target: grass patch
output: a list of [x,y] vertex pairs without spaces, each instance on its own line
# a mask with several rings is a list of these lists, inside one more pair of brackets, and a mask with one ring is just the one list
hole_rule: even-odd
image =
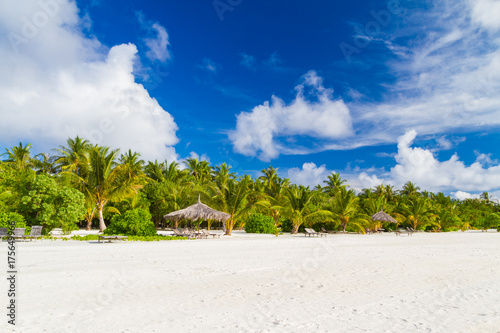
[[[146,242],[155,241],[161,241],[180,240],[184,240],[188,239],[186,237],[168,236],[161,235],[157,235],[155,236],[128,236],[127,241],[148,241]],[[84,236],[74,235],[70,238],[73,240],[82,241],[87,241],[98,240],[99,235],[88,235]]]

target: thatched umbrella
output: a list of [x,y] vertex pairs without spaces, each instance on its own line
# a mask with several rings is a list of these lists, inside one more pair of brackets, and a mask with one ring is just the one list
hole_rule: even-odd
[[375,221],[389,222],[393,223],[397,223],[399,222],[382,210],[381,211],[371,216],[372,220]]
[[198,220],[210,220],[225,221],[231,216],[229,214],[215,210],[206,205],[202,203],[199,196],[197,203],[186,208],[166,214],[164,217],[166,220],[177,221],[184,219],[195,221]]

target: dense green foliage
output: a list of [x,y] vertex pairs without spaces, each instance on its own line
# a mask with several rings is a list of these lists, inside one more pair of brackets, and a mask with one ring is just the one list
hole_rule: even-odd
[[259,213],[254,213],[246,220],[245,225],[245,231],[248,233],[255,233],[276,234],[276,227],[273,218]]
[[[13,214],[20,226],[24,221],[28,231],[32,225],[43,225],[44,234],[54,228],[62,228],[67,231],[84,226],[88,229],[96,227],[108,234],[120,234],[156,238],[156,227],[175,227],[190,225],[189,221],[166,222],[163,218],[165,214],[194,204],[200,195],[202,201],[215,209],[228,213],[230,217],[224,223],[226,234],[230,235],[233,229],[245,229],[249,232],[277,233],[280,229],[294,233],[301,232],[305,226],[330,230],[364,233],[366,229],[409,227],[421,230],[452,231],[456,230],[500,228],[500,205],[486,193],[475,199],[457,200],[443,194],[423,191],[415,184],[408,182],[399,190],[390,185],[381,185],[356,193],[337,172],[331,174],[313,189],[290,183],[289,179],[279,177],[277,170],[271,166],[263,170],[261,177],[255,178],[245,175],[238,177],[226,163],[213,167],[206,161],[190,158],[184,161],[185,169],[175,162],[146,162],[140,159],[140,155],[130,150],[122,154],[117,150],[90,144],[87,140],[77,137],[56,149],[56,155],[41,154],[31,157],[31,144],[20,144],[5,150],[4,160],[0,162],[0,223],[5,223],[7,214]],[[372,221],[370,216],[383,209],[397,220],[397,224]],[[201,221],[201,227],[222,226],[220,221]]]
[[37,175],[34,179],[26,183],[21,192],[21,203],[19,207],[20,211],[24,214],[29,225],[41,225],[50,230],[59,226],[64,231],[69,231],[77,229],[76,224],[84,216],[84,197],[82,193],[75,189],[65,186],[58,185],[55,180],[45,175]]
[[109,235],[120,235],[143,236],[155,236],[157,233],[154,224],[151,220],[151,214],[147,211],[143,209],[138,208],[136,209],[130,210],[121,215],[116,215],[111,219],[111,223],[108,228],[104,229],[104,234]]
[[30,227],[26,227],[26,224],[23,216],[17,213],[13,212],[0,212],[0,228],[8,228],[9,234],[12,232],[11,227],[12,222],[14,222],[14,228],[26,228],[25,233],[25,234],[29,234],[30,230]]

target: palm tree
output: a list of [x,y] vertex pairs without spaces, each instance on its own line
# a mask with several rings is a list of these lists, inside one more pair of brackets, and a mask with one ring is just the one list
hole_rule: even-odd
[[271,166],[270,166],[266,169],[262,169],[263,176],[262,176],[258,178],[264,182],[266,186],[266,190],[267,194],[273,196],[280,191],[278,189],[280,186],[282,181],[278,175],[278,169],[276,169]]
[[121,155],[119,159],[121,170],[122,175],[127,179],[126,181],[133,179],[139,181],[145,180],[145,175],[143,169],[145,163],[144,160],[140,159],[140,154],[136,152],[133,152],[129,149],[126,153]]
[[358,204],[359,199],[356,195],[354,189],[346,189],[345,187],[341,187],[336,195],[333,199],[333,204],[326,208],[328,210],[332,213],[335,219],[340,222],[341,227],[344,233],[348,224],[353,225],[359,229],[363,233],[365,232],[364,225],[369,222],[369,217],[367,215],[359,213],[359,209]]
[[312,191],[307,187],[301,186],[293,186],[291,187],[283,187],[283,193],[284,205],[277,208],[281,210],[283,215],[291,220],[292,224],[291,234],[297,234],[300,226],[307,222],[310,226],[317,219],[331,216],[330,212],[313,208],[312,201],[320,192]]
[[214,171],[212,172],[214,181],[219,189],[223,190],[227,190],[228,184],[228,183],[236,178],[236,174],[232,172],[231,171],[231,166],[229,166],[225,163],[222,164],[218,166],[216,166]]
[[150,162],[145,166],[144,171],[147,177],[152,180],[155,181],[160,182],[166,179],[164,174],[165,168],[165,164],[167,161],[160,163],[156,160],[154,162]]
[[67,143],[67,147],[61,146],[57,150],[60,154],[56,158],[56,162],[63,172],[64,171],[72,172],[84,178],[87,172],[88,162],[88,152],[90,148],[89,142],[77,136],[75,139],[68,138]]
[[33,167],[37,174],[41,174],[52,175],[56,174],[58,172],[58,168],[55,165],[55,161],[56,157],[55,156],[51,156],[47,153],[41,153],[34,156],[36,157],[31,160],[31,165],[32,163]]
[[82,178],[75,173],[72,174],[77,176],[81,184],[81,188],[85,195],[91,199],[96,205],[99,216],[99,227],[101,232],[106,229],[103,214],[103,209],[109,201],[118,201],[132,195],[137,193],[137,191],[141,186],[138,181],[138,177],[130,173],[128,168],[117,164],[116,160],[119,150],[109,150],[109,147],[104,147],[94,146],[89,150],[88,157],[88,174],[86,178]]
[[333,196],[340,188],[345,186],[344,183],[346,183],[346,180],[341,178],[340,174],[333,172],[327,177],[327,180],[323,182],[328,185],[322,188],[331,196]]
[[223,187],[219,187],[215,183],[206,185],[207,192],[204,195],[213,207],[230,215],[229,219],[226,220],[225,225],[225,235],[231,235],[234,227],[238,224],[242,224],[244,219],[257,209],[267,205],[268,201],[251,196],[255,193],[250,187],[253,181],[250,177],[242,177],[237,180],[231,178],[225,183]]
[[421,195],[420,194],[418,191],[421,189],[409,180],[403,187],[401,194],[408,197],[417,196]]
[[433,224],[440,230],[446,231],[448,229],[452,227],[459,227],[462,225],[462,221],[460,219],[456,214],[454,210],[452,211],[451,211],[444,207],[442,207],[436,216],[436,220]]
[[409,201],[410,204],[404,205],[404,210],[406,214],[408,223],[409,222],[413,229],[417,230],[417,228],[426,224],[432,223],[432,218],[436,217],[434,210],[430,206],[429,199],[423,197],[419,197]]
[[186,165],[189,171],[190,175],[192,175],[197,182],[201,184],[202,183],[211,179],[211,167],[207,161],[200,161],[196,158],[187,158],[184,162]]
[[13,164],[17,170],[25,170],[29,168],[31,164],[31,160],[30,151],[33,146],[29,143],[25,146],[20,142],[18,146],[14,146],[9,149],[5,148],[6,152],[1,155],[7,155],[5,162]]

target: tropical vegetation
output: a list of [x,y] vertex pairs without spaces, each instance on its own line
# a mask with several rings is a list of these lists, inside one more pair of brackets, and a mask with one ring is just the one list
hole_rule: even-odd
[[[298,234],[304,227],[323,228],[329,230],[364,233],[368,229],[407,227],[418,230],[451,231],[455,230],[500,228],[500,205],[486,191],[479,198],[458,200],[444,194],[421,191],[417,185],[409,181],[399,190],[388,184],[383,184],[357,192],[337,173],[330,174],[323,182],[312,189],[307,186],[292,184],[289,179],[280,177],[277,169],[270,166],[254,177],[247,175],[238,175],[226,162],[216,166],[193,157],[179,163],[175,161],[144,161],[138,152],[128,151],[124,152],[93,144],[77,136],[49,153],[32,155],[32,144],[22,144],[4,150],[0,164],[0,222],[2,226],[12,220],[28,229],[33,225],[43,225],[45,233],[56,227],[69,231],[79,228],[96,228],[109,234],[125,234],[140,237],[154,237],[158,227],[191,226],[191,221],[166,222],[163,218],[165,214],[188,207],[199,199],[213,208],[230,215],[224,224],[216,221],[202,221],[200,226],[207,228],[223,228],[228,236],[233,230],[247,227],[248,231],[274,233],[280,230]],[[382,210],[397,219],[397,224],[373,221],[369,217]]]

